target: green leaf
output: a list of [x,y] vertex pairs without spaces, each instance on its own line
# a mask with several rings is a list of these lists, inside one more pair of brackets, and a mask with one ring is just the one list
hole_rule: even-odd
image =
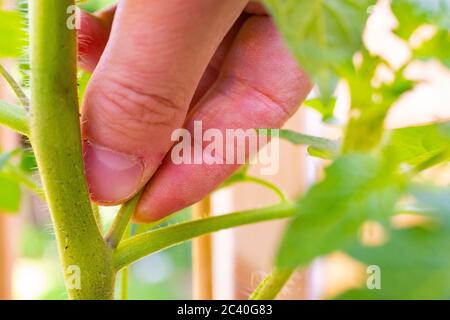
[[344,248],[356,241],[358,232],[362,223],[367,220],[376,220],[384,222],[393,212],[395,204],[403,191],[403,183],[402,179],[383,167],[378,160],[368,155],[356,154],[350,154],[338,158],[331,166],[327,168],[324,180],[313,186],[299,202],[299,212],[290,225],[283,239],[277,258],[277,266],[291,268],[305,265],[316,257],[337,250]]
[[334,117],[334,111],[337,99],[336,98],[332,98],[326,103],[323,102],[322,99],[316,98],[315,99],[311,99],[304,102],[304,105],[309,107],[315,110],[321,114],[324,122],[332,122],[335,120]]
[[391,3],[392,9],[399,22],[399,25],[395,33],[404,39],[408,39],[415,30],[420,26],[424,24],[432,24],[445,30],[450,29],[450,0],[393,0]]
[[423,228],[416,227],[392,232],[390,241],[384,246],[370,248],[358,245],[348,250],[350,255],[368,265],[375,265],[379,267],[381,272],[381,290],[370,290],[365,288],[350,291],[339,297],[341,299],[450,299],[450,252],[448,248],[450,241],[450,232],[449,228],[438,227],[437,229]]
[[[286,129],[280,129],[276,131],[280,139],[286,140],[296,145],[304,145],[308,146],[308,151],[310,155],[326,159],[334,158],[338,155],[340,146],[339,141],[332,140],[320,137],[313,136],[304,134],[290,130]],[[257,129],[258,134],[264,134],[270,136],[272,135],[272,130]]]
[[33,151],[31,149],[29,150],[23,150],[22,156],[20,160],[19,166],[20,170],[24,172],[26,174],[30,174],[37,171],[37,164],[35,156]]
[[6,173],[0,172],[0,212],[14,213],[18,211],[20,206],[20,196],[21,194],[19,184],[10,178]]
[[19,13],[15,11],[0,11],[0,58],[11,57],[17,57],[21,55],[23,51],[23,48],[26,44],[26,39],[27,39],[23,17]]
[[414,58],[425,61],[434,59],[440,61],[444,65],[450,69],[450,35],[449,31],[445,30],[440,30],[430,39],[426,41],[418,48],[413,51]]
[[383,152],[386,158],[390,159],[391,162],[408,164],[414,166],[418,166],[424,169],[441,162],[446,161],[450,158],[450,134],[448,133],[450,126],[450,122],[436,123],[419,126],[395,129],[387,133],[386,143],[383,148]]
[[81,102],[83,99],[85,91],[91,77],[91,73],[85,71],[81,71],[78,75],[78,95],[80,103],[81,106]]
[[425,185],[416,185],[409,188],[409,192],[414,196],[420,205],[424,205],[421,214],[433,218],[428,224],[420,227],[390,232],[390,240],[386,245],[374,248],[368,248],[358,244],[348,249],[348,253],[357,259],[369,265],[379,265],[381,272],[381,290],[358,289],[347,292],[338,298],[345,299],[450,299],[450,291],[448,284],[450,280],[450,254],[448,247],[450,240],[450,188]]
[[116,1],[118,0],[83,0],[81,1],[79,0],[79,4],[82,9],[90,12],[94,12],[100,10],[106,6],[110,6],[118,2]]
[[0,154],[0,170],[2,170],[7,163],[8,163],[10,159],[17,155],[21,153],[23,151],[19,148]]
[[[29,27],[25,32],[26,34],[25,47],[23,51],[18,60],[18,66],[20,74],[19,82],[21,87],[26,88],[30,88],[30,77],[31,73],[30,60],[30,47],[29,40],[30,36],[29,31]],[[23,19],[23,25],[28,26],[30,22],[29,19],[29,1],[23,0],[18,0],[17,3],[17,9]]]
[[338,70],[352,60],[354,53],[361,49],[362,41],[362,34],[368,15],[368,8],[375,3],[375,0],[319,0],[315,1],[305,0],[264,0],[280,30],[301,66],[319,86],[322,100],[326,102],[332,97],[336,86]]
[[417,200],[421,205],[425,205],[426,210],[422,210],[424,214],[439,218],[440,222],[450,223],[450,187],[445,187],[427,186],[421,185],[419,186],[413,186],[409,188],[411,193]]
[[0,125],[3,125],[21,134],[25,135],[29,135],[29,120],[28,115],[25,109],[21,107],[14,105],[0,99]]
[[[389,64],[379,56],[375,56],[364,50],[361,55],[362,59],[360,64],[355,67],[353,71],[349,68],[346,72],[346,79],[350,88],[351,100],[351,109],[350,118],[348,123],[343,141],[343,148],[344,152],[357,151],[369,151],[379,146],[384,133],[384,122],[389,110],[400,97],[414,87],[414,82],[405,78],[403,74],[405,66],[395,71]],[[393,72],[394,77],[392,82],[374,85],[374,80],[376,72],[379,67],[383,67]]]
[[401,69],[395,71],[394,78],[392,82],[388,83],[384,83],[374,92],[381,95],[382,95],[382,105],[385,105],[386,110],[390,109],[393,105],[403,94],[408,92],[414,89],[416,82],[412,80],[407,79],[404,75],[404,71],[407,66],[408,65],[404,65]]

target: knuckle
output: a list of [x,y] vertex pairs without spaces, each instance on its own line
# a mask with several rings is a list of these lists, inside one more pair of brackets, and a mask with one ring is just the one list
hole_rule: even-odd
[[77,35],[78,51],[78,58],[81,60],[92,51],[92,48],[95,42],[93,35],[87,32],[81,33],[83,32],[79,32]]
[[288,104],[286,100],[273,94],[261,86],[255,83],[254,84],[252,80],[248,80],[238,76],[230,73],[225,76],[224,81],[229,83],[231,88],[244,88],[246,96],[250,97],[254,101],[258,101],[256,102],[265,108],[262,108],[263,112],[270,112],[283,118],[288,118],[292,115],[292,111]]
[[116,133],[122,134],[131,138],[142,139],[142,132],[148,132],[149,128],[162,127],[171,127],[177,124],[177,119],[185,107],[176,102],[170,97],[166,97],[160,94],[151,92],[143,89],[122,79],[112,78],[114,79],[102,80],[103,84],[101,88],[96,90],[98,105],[101,105],[101,116],[102,125]]
[[77,33],[77,37],[79,54],[85,54],[90,52],[95,45],[98,37],[99,29],[99,23],[96,18],[80,10],[80,29]]

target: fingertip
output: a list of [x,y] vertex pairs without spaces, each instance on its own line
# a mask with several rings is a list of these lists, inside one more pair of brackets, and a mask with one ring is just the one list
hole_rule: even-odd
[[147,185],[137,206],[133,220],[139,223],[150,223],[158,221],[197,202],[197,197],[204,194],[199,189],[198,185],[193,184],[189,181],[184,182],[185,173],[182,167],[179,172],[173,164],[166,161],[159,169],[156,174]]
[[146,203],[142,201],[138,203],[138,205],[134,214],[132,218],[133,223],[143,224],[147,224],[156,222],[161,220],[171,214],[177,211],[178,210],[172,210],[166,211],[168,210],[163,210],[162,212],[160,208],[153,208],[153,209]]
[[89,142],[85,142],[84,150],[84,158],[88,185],[92,200],[98,204],[107,205],[113,205],[124,202],[133,196],[139,189],[142,183],[143,167],[141,161],[137,158],[115,152]]
[[179,211],[182,207],[177,206],[171,201],[165,201],[168,199],[160,199],[159,204],[154,202],[152,197],[145,199],[141,199],[132,218],[133,222],[143,224],[147,224],[157,222],[173,213]]
[[152,223],[158,221],[158,219],[154,219],[149,212],[143,211],[138,208],[134,214],[132,218],[132,222],[136,224],[147,224]]

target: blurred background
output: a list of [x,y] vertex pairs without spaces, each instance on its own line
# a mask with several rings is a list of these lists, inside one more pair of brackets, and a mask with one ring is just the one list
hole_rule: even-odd
[[[18,213],[0,212],[0,299],[66,299],[49,213],[40,199],[23,190],[19,192],[13,185],[5,194],[14,199],[20,197],[20,209]],[[286,221],[277,221],[258,224],[220,232],[213,236],[213,262],[214,298],[232,299],[239,298],[245,299],[253,289],[271,270],[273,256]],[[129,299],[191,299],[191,243],[186,243],[143,259],[130,268]],[[408,77],[422,81],[418,87],[400,100],[389,114],[387,125],[392,128],[450,118],[450,72],[436,61],[417,63],[407,70]],[[360,286],[365,280],[366,275],[364,266],[342,253],[336,253],[316,260],[308,269],[297,272],[280,295],[280,299],[325,299],[332,298],[348,289]],[[370,19],[364,36],[368,48],[382,56],[393,65],[400,65],[410,57],[408,46],[391,32],[397,23],[389,8],[389,0],[380,0]],[[282,153],[290,156],[282,158],[280,173],[271,179],[292,197],[298,196],[320,177],[325,162],[308,156],[306,150],[281,142]],[[218,214],[272,204],[278,200],[271,192],[255,185],[238,185],[215,193],[212,197],[212,212]],[[336,127],[322,124],[320,115],[311,109],[303,108],[288,122],[287,127],[306,133],[336,138],[342,133]],[[344,121],[349,107],[349,99],[346,87],[342,84],[338,87],[336,117],[340,121]],[[26,72],[18,61],[0,58],[0,62],[18,79],[22,79],[26,87]],[[449,164],[438,169],[428,170],[426,174],[438,183],[448,185],[450,181]],[[3,129],[0,133],[2,151],[14,149],[22,141],[14,134]],[[375,225],[364,228],[368,244],[383,241],[383,231]],[[113,0],[90,0],[81,2],[82,9],[94,12],[111,4]],[[0,78],[0,98],[13,101],[14,97],[4,80]],[[112,220],[117,208],[100,208],[106,226]],[[421,42],[429,36],[431,31],[424,26],[411,41]],[[2,0],[0,6],[5,9],[17,8],[18,2]],[[182,221],[190,218],[192,210],[188,209],[175,217],[176,221]],[[405,216],[398,223],[414,223],[413,217]],[[0,208],[8,208],[8,202],[0,198]],[[389,77],[381,72],[380,78]],[[33,164],[23,164],[31,168]],[[257,175],[256,167],[252,171]]]

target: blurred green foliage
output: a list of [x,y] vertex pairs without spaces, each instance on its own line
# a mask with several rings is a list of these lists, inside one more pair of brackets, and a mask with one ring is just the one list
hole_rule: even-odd
[[21,55],[26,43],[27,34],[25,30],[25,25],[24,20],[20,13],[16,11],[0,11],[0,58],[11,57],[16,57]]
[[99,10],[112,4],[117,3],[117,0],[81,0],[83,1],[79,1],[80,7],[85,10],[90,12],[94,12]]
[[368,10],[371,5],[375,4],[375,0],[306,1],[290,0],[265,0],[266,3],[274,17],[280,30],[286,39],[291,49],[301,65],[318,85],[321,91],[321,98],[326,104],[331,99],[342,67],[351,62],[354,53],[362,48],[362,41],[361,36],[368,14]]
[[13,213],[18,211],[20,203],[21,195],[19,183],[4,173],[0,172],[0,211],[7,213]]
[[368,220],[375,220],[386,224],[388,218],[393,213],[395,204],[403,193],[404,182],[401,177],[392,172],[373,156],[360,154],[349,154],[340,157],[330,166],[326,170],[324,179],[312,187],[302,198],[299,203],[299,213],[288,229],[278,255],[277,263],[281,267],[290,267],[303,266],[318,256],[332,252],[345,247],[357,240],[357,234],[362,224]]
[[[380,268],[382,285],[380,290],[359,289],[344,294],[339,298],[384,298],[388,299],[427,298],[450,299],[450,257],[447,248],[450,243],[448,226],[450,197],[448,189],[424,184],[423,171],[437,165],[447,170],[450,156],[450,121],[385,131],[384,124],[388,112],[403,95],[412,91],[417,84],[406,77],[405,71],[410,64],[418,60],[436,60],[449,67],[450,0],[392,0],[391,6],[400,24],[392,31],[411,49],[412,58],[399,67],[393,67],[381,57],[371,53],[363,47],[362,34],[374,1],[341,0],[305,1],[288,0],[280,1],[265,0],[289,46],[304,69],[318,84],[322,96],[306,104],[322,114],[324,120],[333,118],[334,107],[332,95],[338,79],[348,84],[351,101],[349,120],[342,129],[344,133],[339,154],[334,162],[326,168],[324,177],[298,200],[298,213],[288,228],[280,247],[277,258],[279,268],[304,266],[317,257],[338,250],[343,250],[367,265],[374,265]],[[417,214],[428,217],[429,223],[422,226],[398,230],[392,223],[392,218],[403,211],[396,209],[405,201],[421,209]],[[368,248],[362,244],[360,234],[366,221],[378,221],[388,236],[387,244]],[[417,47],[412,47],[409,41],[414,32],[424,25],[432,26],[436,34]],[[380,67],[394,75],[392,81],[377,83],[375,79]],[[296,143],[296,133],[290,133],[281,137]]]

